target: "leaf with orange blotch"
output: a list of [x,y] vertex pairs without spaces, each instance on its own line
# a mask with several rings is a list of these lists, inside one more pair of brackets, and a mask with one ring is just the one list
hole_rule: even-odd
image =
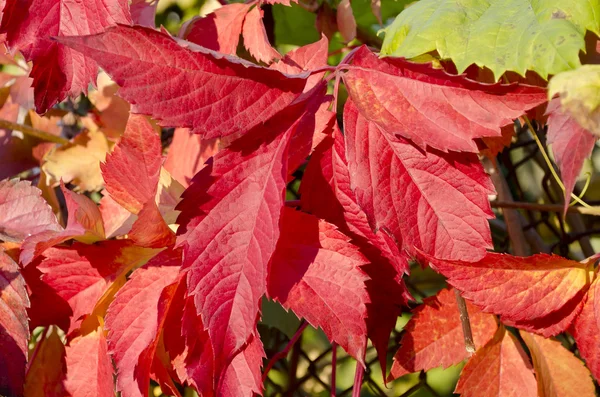
[[137,214],[147,202],[153,199],[156,194],[162,162],[162,150],[160,138],[146,117],[138,115],[130,115],[126,129],[120,141],[106,158],[106,162],[100,165],[106,188],[113,200],[132,213]]
[[552,336],[564,331],[581,311],[584,296],[590,284],[590,268],[588,264],[574,261],[555,255],[539,254],[528,257],[519,257],[506,254],[490,253],[478,262],[444,261],[427,257],[432,267],[448,278],[448,283],[460,290],[462,295],[486,312],[497,314],[507,324],[538,333],[547,337]]
[[600,280],[596,278],[587,293],[584,306],[580,313],[576,318],[570,330],[576,342],[581,356],[585,361],[591,372],[597,380],[600,379]]
[[548,117],[548,142],[551,146],[556,163],[560,170],[561,178],[564,184],[565,214],[569,205],[572,192],[585,160],[591,153],[596,144],[597,137],[589,131],[585,129],[567,112],[561,109],[560,98],[555,98],[548,105],[547,111]]
[[361,254],[358,248],[349,242],[350,238],[338,231],[336,227],[311,215],[289,208],[284,208],[280,219],[281,235],[269,264],[267,283],[268,296],[280,302],[284,308],[292,310],[299,318],[304,318],[316,328],[321,328],[330,340],[336,342],[358,361],[364,364],[367,330],[365,319],[367,315],[366,306],[369,302],[365,282],[368,278],[360,268],[367,264],[367,259]]
[[42,334],[42,338],[38,343],[29,361],[24,388],[24,395],[30,397],[63,397],[67,395],[64,384],[66,376],[65,347],[59,335],[56,327],[52,327],[50,333],[46,332]]
[[30,236],[23,242],[20,260],[23,265],[28,264],[47,249],[70,239],[74,239],[89,244],[105,239],[104,225],[101,214],[97,206],[92,200],[85,196],[66,189],[61,181],[61,188],[66,202],[68,213],[68,219],[66,229],[57,231],[53,230],[46,231]]
[[[238,58],[216,53],[188,42],[177,41],[165,32],[137,26],[131,27],[121,25],[109,28],[100,34],[80,37],[60,37],[59,41],[79,51],[84,55],[93,59],[120,85],[119,95],[125,99],[134,102],[132,112],[151,115],[163,126],[189,127],[205,139],[216,138],[246,131],[262,124],[292,103],[302,91],[306,82],[306,75],[287,76],[276,71],[260,67]],[[169,76],[169,79],[162,79],[157,76]],[[130,51],[133,45],[138,51]]]
[[20,241],[31,235],[47,231],[59,231],[62,230],[51,208],[41,196],[41,191],[28,182],[15,180],[5,180],[0,182],[0,239],[6,241]]
[[[405,331],[400,342],[401,346],[394,356],[394,360],[388,381],[413,372],[439,367],[447,367],[457,364],[470,356],[465,347],[459,312],[454,291],[445,288],[434,297],[426,298],[421,306],[413,311],[414,315],[404,329]],[[495,317],[482,312],[467,301],[467,305],[474,341],[476,348],[481,348],[492,338],[497,328]]]
[[107,154],[113,145],[109,142],[104,134],[99,131],[85,131],[73,138],[72,143],[53,148],[45,157],[41,168],[46,173],[49,185],[58,185],[61,179],[66,183],[71,183],[75,185],[77,190],[90,191],[96,191],[101,189],[104,185],[100,169],[100,163],[105,160]]
[[130,24],[131,19],[127,0],[91,0],[83,2],[62,2],[54,0],[29,0],[25,1],[11,1],[7,4],[0,27],[0,32],[7,33],[7,44],[14,50],[19,49],[27,61],[34,63],[30,75],[33,79],[36,109],[39,113],[43,113],[68,96],[74,97],[82,93],[87,93],[87,86],[94,80],[99,67],[93,60],[82,57],[71,49],[51,40],[52,37],[71,36],[100,33],[108,27],[117,23]]
[[104,330],[100,326],[98,329],[86,334],[72,339],[66,349],[67,378],[65,382],[65,386],[68,393],[73,397],[95,397],[114,396],[113,371],[113,366],[108,352],[108,348]]
[[195,18],[188,23],[183,25],[179,37],[204,47],[224,54],[235,55],[238,45],[245,17],[252,5],[239,3],[232,4],[227,4],[202,18]]
[[537,391],[536,382],[530,361],[518,340],[501,325],[492,339],[472,356],[462,370],[455,392],[464,397],[537,397]]
[[338,28],[342,37],[345,42],[349,42],[353,40],[356,36],[357,30],[357,26],[356,22],[351,5],[350,0],[342,0],[337,7],[336,20]]
[[371,229],[385,231],[391,235],[411,254],[421,250],[437,258],[457,259],[476,261],[485,256],[487,248],[492,248],[492,240],[488,220],[493,217],[488,197],[496,191],[475,154],[444,153],[433,149],[422,151],[407,139],[393,136],[360,113],[352,100],[347,100],[344,111],[344,122],[347,157],[351,184],[358,204],[368,217]]
[[350,96],[363,116],[380,127],[391,140],[397,135],[410,139],[421,149],[429,147],[445,152],[454,151],[477,152],[478,148],[473,139],[500,135],[502,126],[509,124],[528,110],[547,101],[546,88],[515,84],[484,84],[459,76],[451,75],[428,64],[418,64],[399,58],[388,57],[381,59],[363,46],[353,54],[351,61],[353,66],[343,76]]
[[117,390],[127,396],[147,396],[147,391],[150,384],[150,371],[164,323],[177,285],[175,282],[179,274],[179,268],[181,264],[181,250],[174,251],[170,250],[160,254],[144,267],[135,270],[126,284],[121,288],[108,308],[105,325],[108,332],[108,343],[110,352],[116,364],[117,372]]
[[261,9],[259,4],[257,4],[249,11],[245,17],[242,32],[245,47],[249,52],[251,56],[258,61],[269,65],[272,61],[280,59],[281,55],[271,45],[268,38],[263,21],[263,12]]
[[155,202],[150,199],[143,207],[139,213],[137,219],[133,224],[128,237],[137,245],[143,247],[157,248],[170,246],[175,243],[175,233],[169,227],[164,220]]
[[22,395],[25,376],[25,368],[27,359],[29,334],[29,324],[26,310],[29,306],[29,301],[24,279],[19,272],[19,266],[4,251],[0,250],[0,371],[0,394],[9,396],[16,395]]
[[189,184],[194,175],[203,168],[206,161],[217,153],[219,149],[219,139],[203,140],[198,134],[192,134],[187,128],[176,128],[174,134],[173,139],[168,152],[164,165],[165,168],[171,175],[175,179],[185,187],[189,186]]
[[530,351],[537,379],[538,387],[538,396],[543,397],[592,397],[596,396],[595,387],[589,372],[581,360],[574,356],[574,354],[562,346],[560,342],[537,335],[526,332],[521,332],[522,337]]
[[126,101],[118,96],[118,85],[112,81],[105,72],[101,72],[97,78],[97,90],[92,91],[87,95],[94,107],[93,112],[95,117],[93,117],[94,121],[105,135],[111,139],[116,139],[122,135],[126,127],[130,112],[130,104]]

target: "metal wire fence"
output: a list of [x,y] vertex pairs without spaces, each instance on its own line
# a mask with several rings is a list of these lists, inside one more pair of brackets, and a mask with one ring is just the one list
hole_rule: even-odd
[[[492,176],[498,195],[492,203],[497,217],[490,223],[496,251],[512,253],[518,255],[528,255],[540,252],[555,253],[578,261],[597,253],[600,234],[600,218],[579,213],[574,208],[563,218],[563,192],[544,159],[530,131],[516,124],[516,135],[511,146],[498,155],[495,162],[486,160],[484,164]],[[335,384],[335,396],[354,396],[352,388],[354,380],[355,361],[339,348],[330,345],[320,332],[309,327],[290,344],[290,335],[275,328],[261,327],[268,361],[277,355],[283,358],[276,362],[265,380],[265,396],[274,397],[319,396],[333,396],[331,384]],[[369,345],[360,396],[434,397],[451,396],[461,369],[462,364],[445,370],[439,369],[409,375],[385,384],[374,348]],[[406,278],[407,286],[416,300],[414,307],[425,297],[433,295],[445,286],[444,278],[428,270],[416,265],[411,267],[411,274]],[[393,355],[398,348],[403,326],[408,319],[410,308],[406,308],[390,338],[388,356],[388,372],[390,367]],[[585,197],[589,204],[600,204],[600,186],[596,189],[598,173],[594,170],[593,156],[588,183],[591,187]],[[577,348],[570,336],[565,334],[558,337],[562,343],[577,355]],[[545,130],[534,124],[541,141],[545,146]],[[581,193],[579,184],[575,190],[575,194]]]

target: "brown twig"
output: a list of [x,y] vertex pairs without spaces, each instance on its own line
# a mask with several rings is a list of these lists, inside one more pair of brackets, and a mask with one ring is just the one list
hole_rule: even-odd
[[0,119],[0,129],[16,130],[30,136],[35,137],[44,141],[57,143],[60,144],[68,144],[69,140],[61,137],[50,134],[47,132],[28,126],[16,123],[11,122],[7,120]]
[[[561,204],[544,204],[524,202],[493,201],[492,200],[491,205],[494,209],[495,208],[519,209],[546,212],[553,212],[562,213],[565,207]],[[580,206],[574,206],[572,207],[568,207],[567,212],[588,215],[592,215],[600,213],[600,208],[592,207],[594,208],[588,208]]]
[[456,289],[454,289],[456,299],[460,315],[461,325],[462,325],[465,347],[466,350],[471,356],[476,350],[474,343],[469,316],[464,298],[460,294],[460,292]]

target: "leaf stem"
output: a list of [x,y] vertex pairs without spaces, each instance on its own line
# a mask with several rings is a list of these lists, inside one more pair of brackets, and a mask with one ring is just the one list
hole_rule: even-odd
[[352,397],[360,397],[360,393],[364,375],[365,369],[361,363],[357,361],[356,366],[355,378],[353,386]]
[[289,351],[299,339],[305,329],[309,324],[305,321],[304,321],[290,340],[284,349],[273,356],[265,368],[262,375],[262,383],[264,383],[267,377],[269,372],[277,361],[281,359],[286,357]]
[[337,358],[337,347],[338,347],[337,343],[333,342],[331,346],[332,346],[332,359],[331,366],[332,364],[331,381],[331,397],[336,397],[336,380]]
[[16,130],[30,136],[35,137],[44,141],[57,143],[60,144],[68,144],[70,140],[57,136],[53,135],[41,130],[28,126],[8,121],[9,120],[0,119],[0,128],[3,129]]
[[467,352],[471,355],[475,353],[476,349],[474,344],[470,321],[469,316],[464,298],[460,294],[460,292],[456,289],[454,289],[455,296],[457,303],[460,315],[460,319],[463,331],[465,346]]

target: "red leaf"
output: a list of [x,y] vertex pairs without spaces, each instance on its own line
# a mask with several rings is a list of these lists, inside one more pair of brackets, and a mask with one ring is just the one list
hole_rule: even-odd
[[142,27],[117,26],[97,35],[81,37],[60,38],[61,42],[96,60],[99,64],[121,87],[118,94],[132,103],[134,112],[151,115],[161,121],[161,125],[168,126],[189,127],[205,139],[214,138],[248,130],[264,122],[289,105],[305,87],[305,76],[290,77],[275,71],[260,67],[237,58],[225,56],[188,44],[192,49],[184,47],[165,33]]
[[0,395],[22,395],[25,376],[25,367],[27,358],[29,333],[27,313],[26,309],[30,306],[24,279],[20,274],[18,266],[7,254],[0,250],[0,369]]
[[150,371],[158,343],[158,339],[164,325],[165,318],[176,286],[175,281],[178,275],[181,262],[181,251],[165,251],[156,257],[146,267],[138,269],[133,273],[130,279],[118,293],[109,307],[106,318],[106,327],[109,331],[108,340],[110,351],[115,361],[117,370],[117,390],[121,392],[126,396],[147,396],[150,383]]
[[85,58],[49,38],[58,37],[94,34],[104,31],[106,27],[119,23],[130,24],[131,19],[127,0],[96,0],[68,2],[57,0],[17,0],[8,2],[4,11],[0,32],[6,32],[8,45],[22,52],[26,60],[34,62],[30,75],[33,79],[36,109],[41,114],[68,96],[73,97],[86,92],[90,82],[95,82],[98,66],[93,60]]
[[367,304],[367,332],[378,352],[383,373],[385,373],[389,337],[401,312],[401,306],[405,304],[408,298],[408,293],[402,280],[402,273],[409,271],[406,255],[400,253],[395,243],[382,231],[376,234],[371,230],[366,216],[358,204],[350,186],[350,179],[344,145],[344,139],[336,124],[332,137],[327,139],[320,145],[312,156],[305,171],[300,189],[302,208],[325,220],[334,224],[345,234],[352,238],[352,243],[357,245],[370,263],[361,268],[370,278],[366,283],[371,302]]
[[73,397],[89,397],[110,396],[114,396],[113,373],[113,367],[108,353],[106,337],[101,327],[98,330],[71,340],[66,349],[67,377],[65,384],[67,391]]
[[544,397],[548,396],[565,397],[592,397],[596,395],[595,391],[595,387],[588,371],[580,360],[574,356],[571,352],[563,347],[560,342],[525,332],[521,332],[521,336],[529,348],[533,361],[534,368],[536,373],[538,385],[538,395]]
[[310,215],[286,207],[281,216],[281,235],[274,253],[269,264],[268,281],[268,295],[281,303],[284,308],[293,310],[298,316],[304,318],[313,326],[322,328],[329,340],[336,342],[352,356],[364,365],[367,329],[365,320],[367,316],[366,305],[369,301],[365,285],[367,277],[359,268],[367,263],[367,259],[360,253],[357,247],[349,243],[350,238],[341,233],[335,226]]
[[188,129],[182,128],[177,128],[174,133],[173,140],[170,146],[164,166],[174,179],[181,183],[185,187],[189,186],[189,183],[193,176],[204,167],[204,163],[218,152],[219,148],[219,143],[218,139],[204,140],[199,136],[191,133]]
[[75,193],[65,188],[61,181],[61,189],[65,198],[68,212],[68,219],[66,228],[61,231],[50,230],[35,234],[29,237],[23,242],[20,260],[23,265],[27,265],[35,258],[44,253],[45,250],[51,247],[73,238],[79,241],[87,243],[93,243],[105,238],[104,226],[101,214],[96,204],[90,199],[83,195]]
[[187,24],[183,26],[180,35],[184,39],[204,47],[224,54],[235,55],[238,45],[244,19],[251,6],[248,4],[235,3],[233,4],[227,4],[202,18],[197,18],[192,20]]
[[157,10],[158,0],[132,0],[130,5],[130,9],[131,17],[133,24],[140,25],[152,28],[155,28],[156,8]]
[[492,397],[537,397],[537,391],[536,382],[529,359],[516,338],[501,325],[491,340],[483,347],[479,349],[462,370],[455,392],[461,394],[462,397],[477,397],[481,396]]
[[351,68],[343,76],[350,95],[362,115],[379,126],[390,138],[397,134],[410,139],[423,150],[427,146],[444,151],[459,151],[478,152],[477,146],[473,139],[501,135],[500,127],[510,123],[526,111],[546,101],[547,95],[544,88],[514,84],[508,85],[479,83],[460,76],[453,76],[440,69],[434,69],[431,65],[414,63],[398,58],[387,58],[379,59],[365,47],[361,47],[353,56],[352,65],[359,68]]
[[24,395],[31,397],[64,397],[66,394],[64,383],[66,376],[65,347],[57,331],[57,328],[53,327],[49,335],[46,336],[46,332],[42,334],[42,339],[39,341],[29,362],[24,388]]
[[581,309],[583,298],[589,286],[588,265],[553,255],[539,254],[525,258],[504,254],[488,253],[481,261],[473,263],[457,261],[445,261],[428,258],[433,268],[448,278],[448,282],[461,291],[463,296],[471,301],[485,311],[500,315],[503,322],[547,336],[555,335],[565,330],[574,319]]
[[256,330],[252,339],[247,346],[238,354],[234,358],[225,371],[223,378],[217,391],[217,396],[228,397],[253,396],[257,394],[262,394],[261,368],[263,358],[266,356],[260,339]]
[[336,18],[337,25],[339,30],[342,37],[345,42],[349,42],[353,40],[356,36],[357,27],[350,1],[351,0],[342,0],[338,5],[337,9]]
[[576,318],[571,329],[581,356],[596,379],[600,379],[600,282],[596,278],[588,291],[584,306],[580,313]]
[[51,208],[48,204],[41,196],[42,192],[28,182],[15,180],[5,180],[0,182],[0,239],[7,241],[19,241],[24,239],[28,236],[47,231],[58,231],[61,229]]
[[559,167],[562,179],[565,186],[565,214],[568,207],[575,183],[586,158],[589,157],[595,145],[596,138],[592,133],[581,127],[568,113],[561,111],[559,98],[555,98],[549,103],[547,111],[548,117],[548,143],[552,145],[552,151],[557,164]]
[[386,229],[413,254],[415,248],[425,251],[435,257],[478,261],[492,245],[488,219],[493,217],[487,195],[494,193],[494,188],[475,154],[443,153],[433,149],[423,152],[406,139],[394,136],[382,130],[376,123],[368,121],[357,109],[350,99],[345,106],[344,121],[348,160],[352,185],[359,205],[365,211],[374,230]]
[[[0,180],[7,178],[11,178],[26,170],[30,169],[39,165],[39,162],[32,156],[32,142],[40,142],[37,140],[32,141],[29,137],[20,138],[14,135],[12,130],[4,129],[0,129]],[[20,107],[17,103],[7,100],[0,109],[0,118],[12,122],[17,122]],[[24,85],[28,82],[26,76],[19,79],[24,81],[19,85]],[[14,83],[10,88],[15,89]],[[12,79],[15,76],[7,76]],[[0,51],[0,58],[2,55],[2,51]]]
[[273,60],[277,60],[281,58],[281,56],[271,45],[268,38],[263,21],[263,12],[257,4],[256,6],[249,11],[245,18],[242,32],[244,40],[244,45],[255,59],[266,64],[270,64]]
[[158,248],[170,246],[175,243],[175,234],[166,223],[157,206],[152,198],[144,206],[138,215],[138,219],[135,221],[129,234],[129,238],[137,245],[143,247]]
[[[249,340],[255,329],[260,300],[266,289],[267,263],[273,252],[279,235],[278,223],[283,202],[287,172],[286,165],[290,136],[304,107],[299,105],[288,109],[217,154],[213,162],[198,173],[184,194],[182,201],[178,207],[182,212],[179,218],[179,244],[184,246],[184,268],[187,272],[188,296],[193,297],[197,312],[209,333],[213,349],[218,355],[216,359],[216,376],[218,380],[226,361]],[[256,136],[263,138],[267,143],[255,142]]]
[[121,236],[126,234],[130,231],[133,224],[137,218],[137,216],[128,211],[115,201],[110,195],[107,194],[100,199],[99,207],[104,223],[105,232],[107,239],[117,236]]
[[145,116],[131,115],[127,123],[126,129],[121,140],[115,147],[112,153],[108,154],[105,163],[100,165],[107,190],[112,198],[123,207],[136,215],[146,202],[154,199],[157,189],[162,161],[162,150],[160,138]]
[[[445,368],[458,363],[470,356],[465,347],[460,317],[454,292],[448,289],[444,289],[435,297],[426,298],[421,306],[413,311],[414,315],[406,326],[401,342],[401,346],[395,355],[390,375],[388,381],[410,373],[442,366]],[[493,316],[482,312],[467,301],[467,307],[471,324],[475,346],[479,348],[486,344],[493,336],[496,329],[496,322]]]

